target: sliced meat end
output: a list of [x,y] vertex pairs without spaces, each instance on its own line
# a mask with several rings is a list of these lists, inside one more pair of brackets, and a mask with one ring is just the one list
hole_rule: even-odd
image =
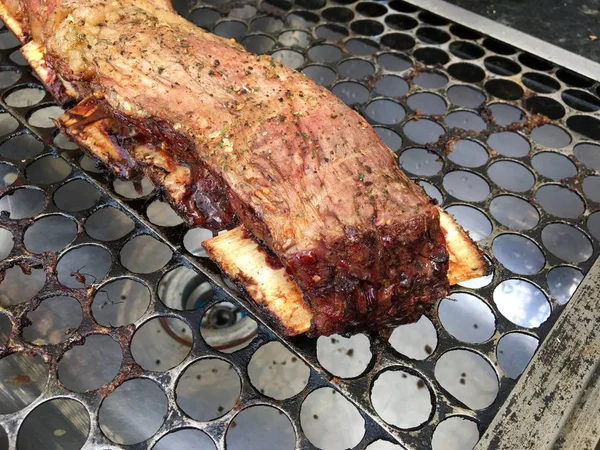
[[18,0],[3,0],[0,4],[0,17],[6,26],[17,38],[22,43],[28,42],[30,35],[28,25],[24,16],[23,8],[21,4]]
[[223,271],[230,278],[239,284],[256,304],[268,314],[285,334],[293,336],[305,333],[310,330],[312,322],[312,314],[302,295],[301,291],[280,265],[271,263],[272,256],[253,239],[244,227],[241,226],[206,241],[202,244],[209,256]]

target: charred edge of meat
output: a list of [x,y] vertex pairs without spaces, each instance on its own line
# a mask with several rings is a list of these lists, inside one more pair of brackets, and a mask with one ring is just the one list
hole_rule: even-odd
[[0,4],[0,17],[9,30],[14,34],[21,43],[25,43],[29,40],[30,36],[29,28],[27,24],[26,16],[24,13],[23,6],[19,0],[4,0]]

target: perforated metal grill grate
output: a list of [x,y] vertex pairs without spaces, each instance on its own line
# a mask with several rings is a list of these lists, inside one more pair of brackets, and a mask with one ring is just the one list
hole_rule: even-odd
[[162,448],[191,448],[191,443],[230,449],[275,448],[373,449],[392,448],[376,440],[396,440],[407,448],[441,448],[451,438],[463,448],[473,444],[507,396],[520,373],[598,254],[600,234],[600,156],[599,85],[591,80],[403,2],[268,1],[180,5],[180,12],[198,25],[223,36],[235,38],[253,52],[266,53],[306,74],[361,112],[399,157],[399,163],[469,231],[494,262],[494,276],[456,286],[450,299],[441,300],[433,316],[395,330],[388,339],[363,336],[288,340],[269,328],[203,255],[199,243],[211,233],[201,229],[187,230],[145,179],[136,184],[115,180],[58,135],[50,119],[61,113],[17,53],[17,41],[6,31],[0,34],[1,67],[0,164],[0,253],[3,278],[0,287],[0,447],[27,449],[58,443],[69,448],[115,448],[132,443],[129,448]]

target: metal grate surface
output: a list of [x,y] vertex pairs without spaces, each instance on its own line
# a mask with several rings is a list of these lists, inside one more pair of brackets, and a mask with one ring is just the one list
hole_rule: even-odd
[[407,448],[445,448],[450,439],[463,449],[475,443],[509,393],[515,381],[598,255],[600,235],[600,136],[600,86],[596,82],[404,2],[276,0],[225,3],[213,0],[192,6],[179,1],[178,10],[196,24],[223,36],[235,38],[253,52],[266,53],[312,77],[362,113],[399,157],[399,164],[468,229],[495,264],[493,276],[456,286],[450,299],[442,300],[432,316],[394,330],[392,335],[288,339],[274,332],[203,255],[199,243],[211,233],[201,229],[187,230],[145,179],[135,183],[116,180],[56,133],[50,118],[61,113],[19,56],[16,40],[6,30],[0,34],[0,135],[0,211],[0,270],[0,448],[108,448],[170,448],[269,449],[274,448],[391,449],[395,440]]

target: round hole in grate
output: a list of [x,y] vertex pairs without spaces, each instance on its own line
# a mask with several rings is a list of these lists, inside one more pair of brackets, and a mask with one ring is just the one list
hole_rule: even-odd
[[38,355],[30,356],[19,353],[14,353],[0,359],[0,379],[3,380],[3,387],[0,391],[0,414],[8,414],[16,412],[22,409],[39,397],[46,384],[48,377],[48,370],[42,357]]
[[58,376],[62,384],[68,389],[75,392],[83,392],[95,390],[108,383],[115,378],[120,369],[123,358],[121,346],[108,335],[92,335],[86,337],[84,344],[75,346],[66,352],[59,362],[58,367]]
[[578,269],[567,266],[560,266],[554,268],[548,272],[546,279],[551,295],[555,298],[558,303],[562,305],[566,304],[572,296],[584,277],[582,272]]
[[333,41],[339,41],[348,36],[348,32],[345,27],[339,25],[333,24],[325,24],[323,25],[319,25],[315,30],[315,34],[319,39],[323,39]]
[[400,104],[388,99],[377,99],[368,104],[365,109],[365,114],[371,119],[379,123],[391,125],[400,123],[405,116],[405,110]]
[[393,0],[387,5],[391,8],[396,11],[408,13],[413,13],[418,11],[417,7],[406,2],[401,0]]
[[433,413],[434,396],[429,387],[420,376],[402,370],[392,369],[380,373],[375,380],[371,392],[371,401],[376,412],[385,422],[402,429],[412,429],[420,426],[430,420]]
[[365,421],[357,409],[345,397],[328,387],[324,387],[313,391],[307,396],[302,405],[300,413],[300,423],[306,437],[313,445],[321,450],[344,450],[355,447],[363,438],[365,431]]
[[247,28],[247,26],[244,22],[233,20],[224,20],[214,26],[213,33],[222,37],[227,38],[232,38],[238,40],[245,36]]
[[5,430],[0,426],[0,448],[3,448],[8,449],[9,447],[9,440]]
[[479,115],[473,112],[467,111],[455,111],[448,114],[445,118],[445,122],[449,128],[456,128],[463,129],[468,131],[483,132],[487,127],[487,125]]
[[443,168],[443,161],[437,153],[421,148],[410,148],[405,150],[400,154],[399,163],[402,169],[413,174],[421,176],[432,176],[440,172]]
[[407,82],[403,79],[397,76],[391,75],[385,75],[378,79],[374,87],[375,92],[378,94],[390,97],[400,97],[405,95],[408,91],[409,87]]
[[478,442],[480,436],[478,430],[477,423],[470,419],[459,416],[452,416],[445,419],[437,425],[432,438],[432,450],[472,450]]
[[495,288],[493,295],[493,299],[501,314],[510,321],[520,326],[528,328],[534,328],[538,327],[547,320],[551,312],[551,307],[544,293],[536,286],[531,282],[521,279],[510,279],[502,282]]
[[470,63],[460,62],[462,63],[454,63],[448,67],[448,73],[454,78],[460,81],[468,83],[477,83],[483,81],[485,77],[485,72],[480,67]]
[[451,144],[451,151],[448,156],[448,159],[461,166],[472,168],[484,165],[488,161],[489,156],[484,146],[477,142],[470,140],[460,140]]
[[480,202],[485,200],[490,193],[490,188],[487,182],[483,177],[471,172],[460,170],[456,170],[447,173],[444,177],[443,182],[444,189],[451,195],[461,200],[471,202]]
[[[488,275],[472,279],[471,280],[459,283],[457,284],[460,286],[472,289],[479,289],[488,285],[492,282],[494,275],[494,271],[490,270]],[[494,267],[491,261],[488,257],[484,255],[484,259],[485,259],[488,267],[490,268]]]
[[582,75],[576,73],[567,69],[562,68],[557,70],[556,75],[559,79],[568,85],[575,87],[584,88],[588,88],[594,85],[594,80],[593,80]]
[[277,61],[288,66],[293,69],[297,69],[304,64],[304,56],[300,53],[296,51],[285,49],[287,50],[279,50],[272,53],[272,57],[274,61]]
[[87,172],[96,173],[104,173],[105,169],[102,163],[91,158],[86,155],[83,155],[79,162],[81,169]]
[[447,208],[446,211],[453,216],[458,223],[460,225],[465,229],[473,240],[477,242],[488,237],[492,231],[492,225],[490,221],[484,213],[477,209],[466,205],[455,205]]
[[532,165],[536,172],[555,181],[559,181],[568,178],[575,177],[577,174],[577,167],[573,164],[569,158],[561,154],[553,152],[542,152],[535,155],[532,159]]
[[168,203],[159,200],[155,200],[150,204],[146,210],[146,214],[148,218],[153,224],[165,227],[173,227],[184,222]]
[[434,121],[426,119],[422,119],[416,120],[414,119],[409,121],[403,126],[403,130],[407,137],[418,144],[423,144],[434,143],[445,134],[445,130],[441,125]]
[[204,306],[207,302],[211,300],[214,294],[212,286],[207,278],[193,270],[186,267],[180,266],[170,271],[164,275],[159,283],[157,292],[160,299],[164,304],[170,308],[177,310],[191,310],[198,309]]
[[56,267],[58,275],[58,281],[66,287],[77,288],[88,287],[99,282],[106,276],[110,269],[112,264],[110,252],[103,247],[96,245],[83,245],[70,250],[60,258]]
[[492,250],[496,259],[507,269],[517,274],[526,275],[534,275],[542,270],[546,261],[542,251],[535,242],[524,236],[515,234],[502,234],[495,238],[492,245]]
[[64,109],[58,106],[49,106],[38,109],[31,114],[28,119],[28,123],[32,126],[42,128],[54,128],[55,126],[54,120],[56,119],[64,113]]
[[108,282],[99,288],[95,293],[92,305],[92,313],[96,321],[101,325],[111,327],[118,327],[130,324],[139,319],[144,313],[150,303],[151,298],[149,288],[139,281],[127,278],[123,278]]
[[575,146],[573,150],[575,157],[581,162],[588,167],[595,170],[600,172],[600,146],[596,144],[590,143],[580,143]]
[[76,450],[82,448],[87,440],[90,427],[90,419],[87,409],[76,400],[64,398],[54,398],[39,405],[25,418],[19,430],[17,438],[17,449],[22,450],[36,450],[49,444],[53,448]]
[[294,11],[288,15],[285,19],[285,23],[292,27],[296,27],[306,29],[312,29],[320,20],[319,16],[311,12],[305,11]]
[[26,178],[32,182],[38,184],[51,184],[56,183],[66,178],[71,172],[71,166],[62,158],[49,155],[40,158],[28,165],[25,171]]
[[585,204],[579,195],[573,191],[565,187],[558,185],[544,185],[539,188],[535,195],[535,199],[543,208],[547,212],[557,217],[576,219],[585,211]]
[[4,276],[0,284],[0,305],[7,306],[19,304],[27,301],[34,297],[45,285],[46,275],[44,269],[39,268],[30,268],[22,269],[20,266],[16,265],[4,271]]
[[[250,5],[239,6],[235,7],[229,11],[228,17],[232,19],[239,19],[244,20],[253,18],[256,14],[257,11],[255,6]],[[299,1],[297,2],[298,4],[303,3],[310,3],[310,0],[305,2]]]
[[338,68],[338,72],[343,76],[348,78],[361,79],[369,77],[374,74],[375,70],[374,66],[369,62],[362,59],[355,58],[351,58],[343,61],[339,64]]
[[421,72],[413,79],[414,83],[421,87],[429,89],[434,89],[442,87],[447,84],[448,80],[446,76],[438,72]]
[[392,49],[400,51],[405,51],[410,49],[415,46],[415,40],[410,35],[402,33],[390,33],[383,36],[380,40],[381,44]]
[[[421,114],[430,115],[442,115],[446,110],[447,106],[445,100],[439,95],[427,92],[421,92],[411,95],[407,100],[407,104],[412,110]],[[406,86],[406,93],[408,90],[408,83]]]
[[416,35],[419,40],[427,44],[443,44],[450,40],[450,35],[446,32],[440,29],[432,27],[421,27],[416,31]]
[[10,69],[4,70],[4,68],[0,74],[0,88],[2,89],[10,87],[14,84],[21,78],[21,74],[18,70]]
[[307,385],[310,375],[310,370],[306,364],[300,360],[279,342],[269,342],[261,347],[253,354],[248,367],[248,375],[253,386],[264,395],[279,400],[284,400],[292,397],[300,393]]
[[390,71],[401,72],[408,70],[412,67],[412,62],[408,58],[396,53],[383,53],[377,56],[377,63],[382,69]]
[[544,115],[553,120],[557,120],[561,118],[565,115],[565,108],[557,101],[551,98],[539,96],[530,97],[525,100],[525,106],[528,111],[533,114],[539,114]]
[[57,252],[61,250],[74,240],[77,235],[77,223],[71,218],[57,214],[45,216],[35,221],[26,231],[24,235],[24,245],[31,253]]
[[19,188],[8,192],[0,198],[0,214],[10,214],[6,217],[15,220],[34,217],[44,209],[46,202],[45,194],[40,190],[28,187],[26,188]]
[[518,58],[520,63],[532,69],[542,71],[549,71],[554,68],[553,64],[543,59],[531,54],[523,53]]
[[203,421],[213,420],[226,414],[234,407],[239,400],[241,389],[241,381],[236,371],[230,363],[216,358],[207,358],[196,361],[188,366],[178,380],[175,393],[177,404],[185,414],[196,420]]
[[588,112],[592,112],[597,111],[600,107],[600,99],[593,95],[587,92],[573,89],[569,89],[564,91],[561,95],[563,101],[569,106],[579,111]]
[[197,8],[192,11],[188,17],[190,21],[196,25],[206,29],[212,31],[215,24],[220,18],[221,16],[219,12],[211,8],[202,7],[204,8]]
[[190,428],[186,428],[171,432],[162,437],[152,448],[152,450],[216,450],[213,440],[205,433],[197,429]]
[[[114,390],[102,403],[99,410],[98,424],[105,436],[115,443],[129,445],[142,442],[154,435],[163,424],[168,410],[168,403],[167,398],[162,390],[155,382],[148,379],[137,378],[126,381]],[[141,410],[144,414],[138,414]]]
[[88,235],[93,238],[102,241],[110,241],[122,238],[131,232],[135,227],[133,220],[123,212],[111,206],[107,206],[99,209],[89,216],[85,223],[85,229]]
[[470,42],[460,41],[454,41],[449,46],[449,51],[454,55],[462,59],[469,60],[477,59],[482,57],[485,53],[483,49],[479,46],[475,44]]
[[450,101],[455,105],[470,108],[477,108],[485,101],[486,97],[480,90],[470,86],[463,86],[459,85],[457,86],[453,86],[448,89],[447,94]]
[[14,239],[12,234],[10,231],[0,227],[0,261],[8,257],[14,246]]
[[503,79],[495,79],[485,82],[485,88],[488,93],[497,97],[501,99],[508,100],[517,100],[523,97],[524,93],[523,89],[516,83],[512,81]]
[[72,297],[64,296],[57,296],[44,299],[38,307],[27,314],[27,318],[31,323],[23,329],[23,338],[28,341],[37,345],[57,344],[63,341],[73,334],[80,324],[82,317],[82,310],[78,301]]
[[461,349],[448,351],[441,356],[435,367],[435,377],[442,387],[451,395],[468,407],[477,410],[490,406],[496,398],[498,391],[498,380],[497,375],[493,368],[482,356],[475,352]]
[[121,264],[129,270],[135,273],[141,273],[145,274],[154,272],[162,268],[169,262],[173,255],[172,251],[167,245],[148,235],[141,235],[135,237],[127,242],[123,247],[120,253]]
[[16,50],[10,54],[10,60],[14,63],[21,66],[28,66],[29,64],[27,60],[25,60],[22,54],[18,48],[17,50]]
[[45,97],[46,93],[44,90],[37,88],[19,88],[12,91],[5,97],[5,101],[8,106],[15,107],[21,107],[19,108],[29,107],[39,103]]
[[520,109],[514,106],[503,103],[495,103],[488,106],[496,125],[503,126],[510,125],[514,123],[525,123],[526,119],[526,114]]
[[496,40],[492,38],[487,38],[483,40],[483,45],[489,50],[495,53],[502,55],[511,55],[516,53],[516,49],[513,47],[503,42]]
[[19,172],[18,169],[11,164],[5,163],[0,163],[0,189],[11,185],[15,182],[18,177]]
[[202,246],[202,242],[213,237],[213,232],[207,229],[201,228],[192,228],[185,233],[183,240],[183,244],[186,250],[190,253],[195,256],[202,257],[207,257],[207,254]]
[[505,156],[519,158],[528,155],[530,149],[530,145],[527,139],[520,135],[514,132],[503,131],[491,134],[487,141],[488,145],[495,151]]
[[587,227],[592,236],[596,238],[596,239],[600,241],[600,211],[592,214],[588,217],[587,222]]
[[331,22],[336,22],[340,23],[347,22],[351,21],[354,17],[354,13],[349,8],[342,7],[336,6],[338,7],[331,7],[323,10],[321,14],[324,19]]
[[381,34],[384,30],[384,26],[380,23],[376,21],[367,19],[361,19],[353,22],[350,27],[353,32],[360,35],[375,36]]
[[580,134],[585,137],[596,140],[600,140],[600,120],[594,117],[581,115],[572,116],[567,119],[567,126],[573,131]]
[[425,316],[422,316],[417,322],[408,324],[401,325],[395,328],[390,336],[389,341],[390,345],[399,353],[411,359],[418,360],[423,360],[429,357],[433,353],[437,346],[438,342],[437,333],[430,319]]
[[293,450],[295,448],[295,432],[289,418],[281,411],[273,407],[260,405],[250,407],[243,410],[236,415],[228,428],[226,436],[226,441],[227,449],[232,450],[261,449],[270,449]]
[[489,209],[492,216],[500,223],[505,226],[514,230],[528,230],[534,228],[539,222],[540,217],[537,209],[526,200],[512,195],[502,195],[494,198],[491,202]]
[[369,97],[369,90],[360,83],[351,81],[345,81],[336,84],[332,89],[332,93],[345,103],[349,105],[361,104],[367,101]]
[[383,127],[374,127],[374,129],[378,135],[383,141],[392,151],[396,152],[401,149],[402,143],[402,138],[395,132],[387,128]]
[[139,180],[133,181],[116,179],[113,183],[113,187],[116,193],[126,198],[133,199],[149,196],[154,190],[154,187],[150,181],[145,177],[144,177]]
[[574,263],[580,263],[586,261],[591,257],[593,252],[592,243],[586,235],[574,227],[570,225],[562,223],[553,223],[546,226],[542,231],[542,241],[545,247],[553,254],[564,261]]
[[485,59],[484,62],[485,67],[491,72],[503,76],[510,76],[518,74],[521,71],[521,67],[515,62],[507,58],[499,56],[490,56]]
[[202,337],[207,344],[216,350],[226,353],[232,353],[249,345],[256,338],[258,331],[258,325],[246,312],[237,305],[227,302],[220,302],[209,308],[202,318],[200,331]]
[[336,79],[336,75],[335,71],[328,67],[322,65],[314,64],[305,67],[302,69],[302,73],[311,79],[316,83],[323,86],[328,86],[332,84]]
[[[188,355],[192,346],[191,330],[187,324],[179,319],[165,316],[151,319],[138,328],[131,341],[131,352],[134,359],[143,369],[151,371],[166,371],[180,364]],[[186,335],[187,339],[181,337]]]
[[415,28],[418,24],[417,20],[409,16],[402,14],[391,14],[386,16],[385,22],[391,29],[400,30],[409,30]]
[[539,340],[535,337],[522,333],[510,333],[503,336],[498,343],[497,348],[497,356],[500,367],[506,376],[513,379],[517,379],[523,372],[533,356],[539,344]]
[[9,339],[12,329],[12,324],[10,318],[6,314],[0,313],[0,345],[4,346],[8,343]]
[[283,28],[283,22],[278,18],[270,16],[263,16],[255,19],[251,22],[250,29],[252,31],[259,31],[267,33],[275,33]]
[[444,26],[449,24],[450,22],[446,19],[440,16],[427,11],[423,11],[418,14],[419,19],[427,24],[437,26]]
[[477,40],[481,38],[481,34],[475,31],[461,25],[455,24],[450,25],[450,32],[457,37],[462,39],[473,40]]
[[490,308],[481,300],[477,297],[471,294],[457,292],[442,300],[439,304],[438,309],[439,317],[444,327],[449,333],[460,341],[472,343],[481,343],[486,341],[492,337],[496,329],[495,322],[495,317]]
[[425,191],[428,196],[436,200],[437,201],[439,205],[443,204],[444,200],[443,196],[439,189],[432,184],[428,182],[421,180],[417,182]]
[[298,0],[294,3],[302,8],[311,9],[319,9],[325,6],[327,1],[323,0]]
[[549,124],[545,124],[533,129],[531,133],[532,139],[539,144],[552,148],[561,148],[570,144],[571,138],[569,134],[561,128],[555,125]]
[[426,65],[445,65],[449,60],[449,56],[445,51],[435,47],[423,47],[414,51],[413,55],[415,59]]
[[[288,11],[288,10],[292,9],[293,4],[291,1],[283,0],[261,0],[261,9],[267,11],[275,9],[274,13],[280,14],[284,11]],[[215,0],[220,2],[222,0]],[[214,0],[208,0],[211,1],[216,1]],[[283,11],[276,11],[281,10]]]
[[583,181],[583,191],[586,197],[590,200],[594,202],[600,202],[600,176],[587,176]]
[[73,212],[86,210],[94,206],[99,201],[101,194],[97,188],[88,182],[82,179],[76,179],[66,183],[57,190],[54,194],[54,202],[58,208],[64,211]]
[[[279,35],[278,39],[280,43],[286,46],[295,46],[305,48],[310,44],[311,40],[311,35],[305,31],[299,30],[288,30],[290,31],[285,31]],[[269,45],[269,50],[271,48]]]
[[523,165],[513,161],[499,161],[492,164],[488,169],[488,174],[491,180],[499,186],[507,190],[517,192],[524,192],[530,190],[533,186],[535,182],[535,178],[529,169]]
[[368,446],[367,445],[366,450],[403,450],[403,448],[399,444],[395,444],[391,442],[383,440],[380,439],[372,443]]
[[339,335],[325,336],[320,337],[317,341],[317,357],[320,364],[329,372],[338,377],[345,378],[352,378],[357,377],[363,373],[367,368],[373,356],[370,347],[370,341],[368,337],[362,334],[357,334],[347,338]]
[[356,5],[356,11],[365,16],[370,17],[378,17],[386,14],[387,10],[386,6],[375,2],[361,2]]
[[[242,40],[242,44],[249,52],[257,54],[264,54],[269,52],[275,44],[275,40],[268,36],[257,34],[247,36]],[[280,40],[284,45],[300,45],[300,40],[295,39],[295,35],[299,38],[301,31],[291,31],[284,33],[280,36]],[[287,44],[283,41],[292,42]],[[308,45],[308,40],[307,43],[303,45]]]

